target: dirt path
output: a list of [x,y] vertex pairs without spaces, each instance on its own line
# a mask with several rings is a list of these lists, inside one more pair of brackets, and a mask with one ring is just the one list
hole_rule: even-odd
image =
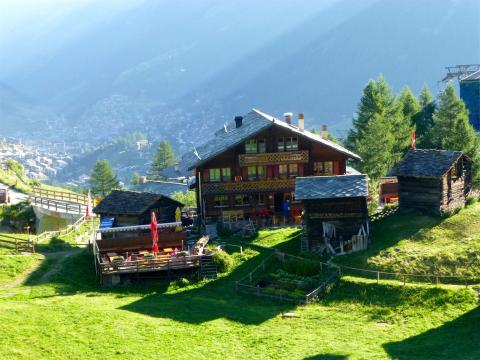
[[10,297],[17,294],[23,290],[30,290],[33,285],[28,285],[24,285],[25,280],[41,266],[43,262],[53,257],[62,257],[44,274],[43,274],[39,281],[35,284],[33,286],[40,284],[47,281],[51,277],[57,273],[60,269],[65,260],[79,251],[78,249],[73,249],[71,250],[58,252],[46,253],[42,255],[44,255],[44,259],[37,262],[30,268],[15,278],[14,280],[7,284],[0,287],[0,297],[4,298],[6,297]]

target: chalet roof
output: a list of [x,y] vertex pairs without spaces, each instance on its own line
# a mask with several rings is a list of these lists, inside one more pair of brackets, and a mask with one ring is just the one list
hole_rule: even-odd
[[158,203],[162,201],[169,204],[177,206],[183,206],[183,204],[163,195],[144,192],[117,190],[113,190],[110,194],[103,199],[94,209],[93,211],[98,214],[121,215],[139,215],[143,214]]
[[185,183],[169,181],[156,181],[150,180],[145,183],[136,185],[132,187],[132,190],[149,193],[158,194],[166,196],[170,196],[176,192],[186,192],[188,189],[188,185]]
[[295,200],[301,200],[329,199],[336,198],[368,197],[368,176],[363,174],[359,175],[324,176],[297,177],[295,180]]
[[215,137],[184,155],[183,159],[189,170],[202,164],[229,149],[239,144],[263,130],[271,126],[277,126],[285,128],[299,135],[304,136],[315,142],[320,143],[344,154],[353,159],[362,160],[358,155],[339,145],[331,141],[323,139],[322,137],[307,130],[301,131],[297,126],[288,124],[285,122],[262,112],[256,109],[252,109],[249,113],[243,116],[243,124],[238,129],[234,126],[226,126],[215,133]]
[[409,150],[405,156],[391,171],[391,175],[395,176],[412,177],[442,177],[457,161],[464,154],[460,151],[443,150],[423,149],[417,149],[415,150]]

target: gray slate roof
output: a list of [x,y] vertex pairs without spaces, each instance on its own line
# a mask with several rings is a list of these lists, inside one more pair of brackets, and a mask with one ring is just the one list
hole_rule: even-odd
[[443,150],[423,149],[417,149],[415,150],[409,150],[405,156],[392,170],[390,174],[394,176],[413,177],[442,177],[457,161],[464,154],[460,151]]
[[336,150],[346,155],[351,158],[359,160],[362,159],[358,155],[339,145],[331,141],[323,139],[322,137],[307,130],[301,131],[294,125],[290,125],[283,121],[262,112],[256,109],[252,109],[249,113],[243,116],[243,124],[238,128],[230,125],[225,127],[227,131],[223,128],[215,132],[215,137],[202,145],[185,154],[182,159],[189,170],[204,163],[214,157],[239,144],[263,130],[271,126],[280,126],[288,129],[293,132],[306,137],[313,141],[317,142]]
[[169,181],[147,181],[146,183],[133,186],[132,189],[133,190],[141,192],[144,192],[169,196],[176,192],[185,192],[188,190],[188,186],[186,183],[182,183]]
[[297,177],[295,180],[295,199],[300,200],[331,199],[336,198],[368,197],[368,176],[363,174],[359,175],[324,176]]
[[182,207],[183,204],[163,195],[143,192],[117,190],[113,190],[110,194],[103,199],[93,210],[95,214],[126,215],[139,215],[143,214],[151,208],[157,205],[157,203],[164,205],[173,205]]

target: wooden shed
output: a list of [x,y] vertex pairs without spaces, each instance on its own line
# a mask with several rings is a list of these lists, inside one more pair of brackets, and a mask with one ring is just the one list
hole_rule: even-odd
[[406,155],[392,170],[391,175],[397,176],[399,185],[399,210],[404,211],[418,211],[424,213],[444,214],[464,206],[472,187],[472,180],[471,173],[472,161],[460,151],[421,149],[412,149]]
[[324,176],[295,178],[295,199],[304,201],[304,209],[302,250],[317,251],[322,252],[326,250],[334,255],[361,250],[367,247],[369,232],[367,200],[368,194],[368,176],[363,175]]
[[165,223],[175,221],[175,212],[178,207],[183,207],[183,204],[166,196],[158,194],[143,192],[114,190],[106,197],[94,208],[94,212],[100,215],[101,219],[110,218],[114,219],[114,226],[121,226],[144,225],[150,223],[150,214],[152,210],[156,212],[158,223]]

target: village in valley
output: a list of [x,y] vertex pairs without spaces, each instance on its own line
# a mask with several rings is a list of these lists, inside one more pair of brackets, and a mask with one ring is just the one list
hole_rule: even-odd
[[[76,156],[87,152],[81,143],[23,141],[0,134],[0,359],[345,359],[466,359],[480,359],[480,134],[480,64],[447,66],[434,91],[426,84],[415,92],[406,84],[396,93],[385,75],[365,79],[348,132],[338,132],[326,118],[321,124],[309,110],[285,108],[281,113],[269,113],[269,104],[233,113],[216,128],[208,128],[208,136],[196,135],[195,121],[190,122],[191,141],[172,144],[167,140],[180,138],[187,130],[172,125],[167,135],[130,133],[108,144],[128,143],[128,151],[112,146],[118,164],[91,150],[92,167],[89,174],[75,169]],[[205,113],[188,112],[189,119],[202,119]],[[63,171],[75,178],[53,181]],[[156,127],[150,122],[148,132]]]

